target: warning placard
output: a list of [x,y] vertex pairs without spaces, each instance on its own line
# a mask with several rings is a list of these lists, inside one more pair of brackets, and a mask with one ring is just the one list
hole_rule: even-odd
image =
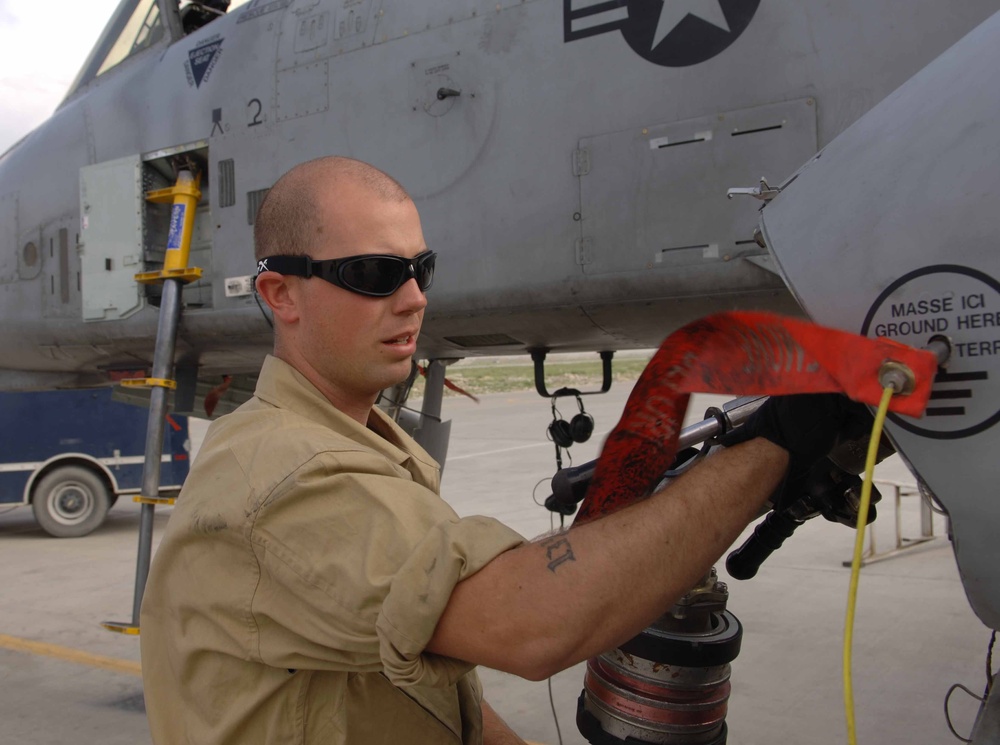
[[993,426],[1000,417],[1000,282],[977,270],[957,265],[936,265],[911,272],[892,283],[871,306],[862,328],[862,334],[871,337],[885,337],[916,347],[923,347],[936,335],[946,336],[952,347],[951,357],[945,368],[938,371],[926,412],[919,420],[889,414],[896,424],[912,432],[933,438],[950,439],[970,436]]

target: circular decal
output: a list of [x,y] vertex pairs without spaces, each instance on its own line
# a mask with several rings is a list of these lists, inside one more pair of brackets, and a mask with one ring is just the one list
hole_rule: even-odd
[[915,420],[890,414],[889,418],[904,429],[930,438],[953,439],[974,435],[994,425],[1000,417],[1000,283],[980,271],[956,265],[936,265],[911,272],[892,283],[877,299],[867,314],[861,334],[871,337],[884,337],[916,347],[924,347],[934,335],[943,335],[951,342],[952,352],[945,368],[939,370],[933,385],[929,404],[922,418]]
[[732,44],[746,29],[758,8],[760,0],[628,0],[628,18],[621,24],[621,32],[626,41],[635,52],[649,61],[662,66],[683,67],[701,63],[719,54]]

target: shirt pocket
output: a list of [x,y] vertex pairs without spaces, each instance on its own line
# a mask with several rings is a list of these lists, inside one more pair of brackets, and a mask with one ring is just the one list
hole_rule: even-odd
[[397,688],[380,673],[352,674],[347,681],[347,692],[344,702],[344,711],[346,722],[346,741],[352,745],[397,745],[402,742],[411,745],[443,745],[449,743],[462,745],[462,714],[457,689],[453,686],[437,688],[415,686],[404,689]]

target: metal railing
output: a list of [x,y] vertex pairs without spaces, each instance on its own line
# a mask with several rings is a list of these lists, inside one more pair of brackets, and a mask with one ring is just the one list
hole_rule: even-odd
[[[867,546],[862,556],[862,565],[873,563],[898,556],[907,550],[935,539],[933,519],[934,512],[929,495],[922,493],[918,484],[876,479],[875,483],[884,496],[888,496],[887,492],[891,490],[893,495],[894,517],[894,547],[880,552],[877,547],[875,529],[876,521],[871,523],[868,527]],[[920,498],[920,535],[914,538],[904,537],[902,527],[902,497],[914,497]],[[851,566],[851,561],[844,561],[843,566]],[[882,505],[888,500],[883,499]]]

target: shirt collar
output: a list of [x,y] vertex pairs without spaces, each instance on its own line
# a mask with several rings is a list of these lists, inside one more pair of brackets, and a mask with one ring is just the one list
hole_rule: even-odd
[[258,399],[275,406],[289,410],[327,427],[362,445],[380,453],[397,465],[406,466],[406,462],[412,458],[424,466],[438,470],[438,466],[431,456],[401,430],[395,422],[376,406],[371,410],[368,427],[362,425],[333,406],[325,396],[304,376],[288,363],[269,354],[263,364],[256,386],[255,394]]

